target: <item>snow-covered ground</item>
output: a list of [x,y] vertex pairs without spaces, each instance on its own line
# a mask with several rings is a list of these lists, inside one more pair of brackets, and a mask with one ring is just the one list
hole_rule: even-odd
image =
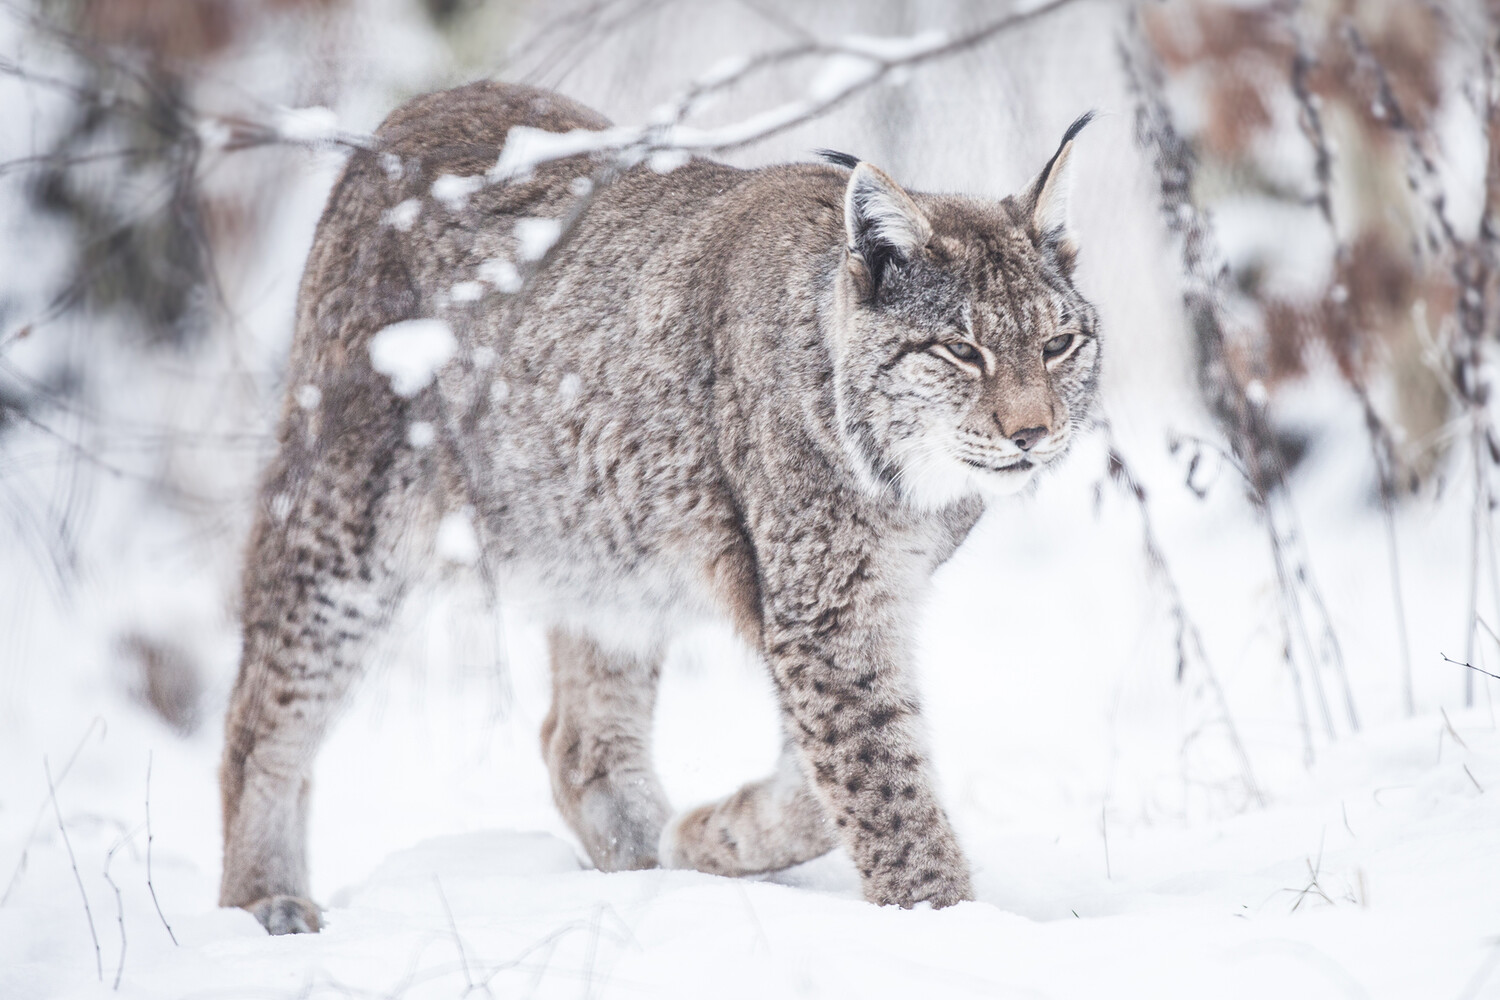
[[[947,802],[976,870],[979,901],[943,911],[878,909],[860,901],[854,871],[840,853],[767,879],[731,880],[684,872],[592,872],[553,810],[536,740],[548,689],[539,630],[512,618],[492,628],[462,580],[419,600],[318,764],[312,819],[313,889],[329,911],[321,936],[270,939],[247,914],[216,909],[218,709],[234,664],[228,616],[209,630],[210,724],[184,739],[128,695],[99,617],[33,602],[35,659],[11,663],[0,750],[0,997],[107,996],[118,973],[122,997],[456,996],[487,988],[498,996],[1174,996],[1445,997],[1500,995],[1499,893],[1500,734],[1490,707],[1458,712],[1460,678],[1438,657],[1460,614],[1443,606],[1465,537],[1462,519],[1431,510],[1402,521],[1420,713],[1403,719],[1393,696],[1398,674],[1378,520],[1356,499],[1326,489],[1303,513],[1341,529],[1320,565],[1366,720],[1361,734],[1319,740],[1316,764],[1304,769],[1288,680],[1279,664],[1257,534],[1231,489],[1152,510],[1192,612],[1199,617],[1267,804],[1250,802],[1198,678],[1175,681],[1170,629],[1140,553],[1136,508],[1114,493],[1094,502],[1098,447],[1086,447],[1033,497],[998,508],[935,582],[920,659],[932,743]],[[670,655],[658,715],[656,759],[679,808],[726,792],[770,768],[776,749],[775,714],[765,678],[726,635],[689,635]],[[150,874],[164,917],[156,915],[147,880],[147,768],[150,772]],[[104,579],[73,598],[84,609],[115,585]],[[70,856],[76,863],[99,942],[97,956]]]

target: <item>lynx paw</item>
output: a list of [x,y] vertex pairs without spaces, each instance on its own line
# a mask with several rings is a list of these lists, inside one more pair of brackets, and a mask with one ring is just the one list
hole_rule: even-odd
[[242,907],[249,912],[273,935],[309,933],[318,933],[321,928],[321,909],[309,900],[289,895],[276,895],[262,898]]
[[706,842],[713,817],[713,806],[704,806],[674,817],[662,830],[657,850],[662,868],[696,870],[712,874],[731,875],[741,874],[730,858],[724,857],[732,848],[732,844],[721,844],[716,851],[713,845]]
[[878,877],[867,880],[865,892],[867,898],[880,905],[897,905],[906,910],[925,901],[934,908],[943,908],[974,898],[971,880],[965,866],[951,868],[939,867],[918,870],[908,869],[890,872],[884,878]]
[[665,804],[653,795],[643,794],[640,789],[624,791],[602,783],[585,791],[578,804],[579,823],[574,827],[596,867],[607,872],[649,869],[658,866],[658,844],[667,811]]

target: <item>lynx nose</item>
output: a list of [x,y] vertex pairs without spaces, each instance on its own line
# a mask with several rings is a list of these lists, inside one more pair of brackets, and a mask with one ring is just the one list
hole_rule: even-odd
[[1023,451],[1028,451],[1049,434],[1049,429],[1042,426],[1036,426],[1023,429],[1011,435],[1012,442]]

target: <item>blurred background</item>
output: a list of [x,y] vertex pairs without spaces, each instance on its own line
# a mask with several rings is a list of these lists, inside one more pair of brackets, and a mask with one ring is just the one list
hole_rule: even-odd
[[[156,761],[160,819],[184,864],[217,870],[217,805],[212,792],[224,699],[236,669],[238,573],[255,490],[283,395],[296,285],[321,207],[348,151],[412,95],[489,75],[558,89],[624,124],[646,124],[698,86],[691,124],[726,129],[812,96],[814,111],[786,130],[752,127],[721,156],[741,166],[809,159],[818,147],[851,151],[915,189],[1000,197],[1023,187],[1081,111],[1100,112],[1080,139],[1072,213],[1082,249],[1080,284],[1101,310],[1106,372],[1098,429],[1034,495],[995,508],[936,582],[920,660],[936,757],[960,827],[971,841],[1085,815],[1127,828],[1231,816],[1293,793],[1315,764],[1361,731],[1470,707],[1490,724],[1500,658],[1500,573],[1493,524],[1499,451],[1491,392],[1500,309],[1500,125],[1499,6],[1478,0],[1071,0],[1005,26],[1011,7],[979,0],[67,0],[7,0],[0,8],[0,820],[19,850],[42,780],[40,757],[79,758],[78,796],[96,802],[101,830],[137,799],[150,752]],[[319,765],[312,866],[325,895],[413,837],[501,824],[558,830],[535,746],[547,688],[536,626],[495,611],[456,567],[450,585],[415,600],[379,671]],[[677,806],[722,793],[769,766],[777,745],[773,707],[757,667],[723,635],[699,634],[673,648],[662,698],[658,753]],[[1046,891],[1020,880],[994,892],[1020,912],[1047,913]],[[981,31],[984,39],[929,60],[913,53]]]

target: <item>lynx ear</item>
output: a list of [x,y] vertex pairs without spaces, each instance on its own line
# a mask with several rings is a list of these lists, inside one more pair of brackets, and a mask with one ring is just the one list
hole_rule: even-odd
[[1054,245],[1069,255],[1075,252],[1068,212],[1071,189],[1070,158],[1076,136],[1094,118],[1091,110],[1077,118],[1066,131],[1059,147],[1047,164],[1029,186],[1024,204],[1030,231],[1039,243]]
[[932,227],[913,199],[888,175],[867,163],[860,162],[853,169],[845,191],[844,210],[849,267],[866,299],[873,299],[886,269],[891,263],[900,263],[929,241]]

